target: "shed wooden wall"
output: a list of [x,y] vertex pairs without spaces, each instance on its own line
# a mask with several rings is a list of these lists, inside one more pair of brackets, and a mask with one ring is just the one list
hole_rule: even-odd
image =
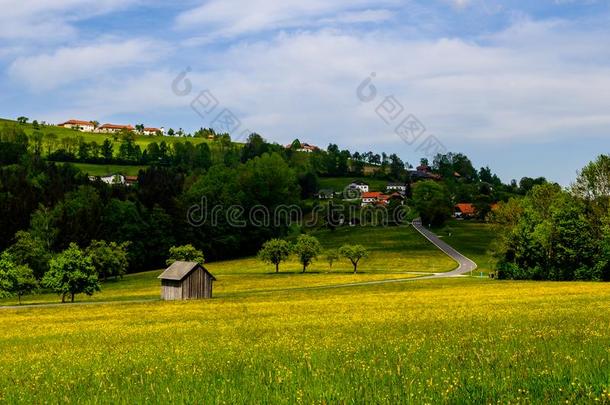
[[182,287],[180,281],[166,280],[161,280],[161,299],[166,300],[182,300]]
[[183,299],[192,299],[211,298],[212,294],[212,278],[200,267],[199,267],[188,275],[182,282],[182,295]]

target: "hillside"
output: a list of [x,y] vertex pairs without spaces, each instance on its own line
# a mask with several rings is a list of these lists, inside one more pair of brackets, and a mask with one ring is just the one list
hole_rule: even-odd
[[[51,125],[41,126],[36,130],[31,123],[21,124],[13,120],[0,118],[0,126],[4,124],[13,125],[18,125],[29,136],[37,131],[45,135],[51,133],[55,134],[59,142],[64,138],[77,138],[82,137],[83,141],[90,142],[94,141],[101,145],[107,139],[111,141],[114,147],[115,155],[121,143],[120,137],[109,134],[83,132],[66,128],[59,127]],[[142,135],[134,134],[135,143],[144,150],[146,146],[153,142],[159,142],[164,141],[168,144],[178,143],[188,141],[194,144],[204,143],[208,143],[212,149],[216,147],[215,142],[204,138],[184,137],[178,137],[162,136],[164,137]]]

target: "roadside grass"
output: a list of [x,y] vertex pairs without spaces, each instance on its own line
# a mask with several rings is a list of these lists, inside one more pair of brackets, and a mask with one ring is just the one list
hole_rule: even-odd
[[463,254],[476,262],[478,266],[473,275],[478,276],[481,272],[485,275],[489,274],[493,269],[494,263],[489,251],[491,244],[496,236],[490,224],[472,220],[465,220],[459,221],[455,220],[451,220],[443,227],[439,229],[433,229],[434,232],[450,245]]
[[335,403],[610,403],[610,284],[597,283],[508,282],[471,279],[448,279],[329,289],[274,292],[197,301],[57,307],[3,310],[0,319],[0,401],[8,403]]
[[[358,267],[358,274],[353,275],[353,267],[347,259],[336,260],[331,269],[323,255],[308,267],[307,273],[301,275],[302,267],[295,257],[280,266],[280,273],[275,274],[273,265],[263,263],[256,257],[206,263],[206,268],[215,275],[218,280],[214,286],[214,297],[224,297],[255,292],[352,283],[416,277],[419,273],[442,272],[451,271],[457,264],[423,238],[410,226],[380,228],[366,227],[340,228],[333,232],[324,230],[314,233],[325,248],[336,248],[345,243],[362,244],[370,250],[370,256],[362,260]],[[102,284],[102,290],[92,296],[78,295],[75,301],[117,301],[146,299],[159,300],[160,283],[157,277],[162,270],[126,275],[122,280],[111,280]],[[58,303],[59,299],[56,294],[45,292],[39,294],[22,297],[22,304]],[[17,298],[0,299],[0,305],[18,305]]]

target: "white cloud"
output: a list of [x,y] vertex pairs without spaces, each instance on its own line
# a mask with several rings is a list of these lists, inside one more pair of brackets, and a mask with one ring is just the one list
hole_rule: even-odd
[[[598,40],[599,33],[581,33],[575,36],[568,23],[520,21],[503,33],[483,38],[480,43],[458,39],[415,40],[379,33],[363,34],[333,30],[280,34],[270,41],[244,42],[205,58],[214,61],[213,70],[198,70],[197,61],[204,58],[194,53],[189,63],[193,68],[190,78],[196,90],[210,89],[223,105],[236,113],[248,128],[259,131],[271,139],[284,142],[296,137],[323,144],[332,141],[340,144],[376,148],[383,143],[397,149],[406,146],[374,112],[381,98],[367,105],[356,99],[356,87],[370,72],[376,72],[375,82],[380,96],[393,95],[404,105],[405,112],[416,114],[427,128],[450,147],[469,142],[488,142],[541,141],[583,134],[605,137],[610,126],[610,55],[606,42]],[[82,93],[80,104],[103,110],[108,115],[130,112],[135,114],[164,109],[179,111],[180,117],[193,117],[191,122],[169,122],[166,126],[206,126],[188,107],[189,100],[168,94],[175,73],[167,71],[155,73],[120,75],[103,80],[89,92]],[[536,40],[525,41],[528,34]]]
[[67,39],[75,36],[77,32],[73,24],[78,21],[125,8],[140,0],[3,0],[0,4],[1,9],[0,18],[0,39],[11,40],[27,40],[40,43],[44,43],[60,39]]
[[228,2],[221,0],[209,0],[199,6],[179,14],[176,19],[176,26],[181,29],[200,29],[205,31],[207,37],[229,37],[261,31],[317,25],[321,19],[326,21],[335,20],[345,23],[354,23],[386,20],[390,11],[378,9],[385,6],[400,4],[397,0],[384,0],[380,1],[364,0],[337,0],[333,1],[315,0],[304,1],[298,0],[287,0],[279,2],[272,0],[244,0]]
[[163,44],[145,39],[134,39],[121,42],[105,42],[75,47],[68,47],[60,48],[52,53],[26,57],[19,57],[9,66],[9,73],[13,79],[37,91],[54,89],[60,86],[85,79],[94,80],[99,80],[100,76],[122,68],[141,68],[158,59],[168,49]]

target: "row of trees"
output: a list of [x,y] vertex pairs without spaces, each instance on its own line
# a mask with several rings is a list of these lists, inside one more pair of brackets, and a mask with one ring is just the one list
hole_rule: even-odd
[[[57,293],[61,298],[62,303],[68,299],[73,303],[77,294],[92,295],[100,290],[102,280],[106,280],[110,277],[122,278],[128,267],[128,258],[127,251],[129,243],[118,244],[114,242],[98,241],[93,241],[87,249],[81,249],[76,243],[71,243],[67,249],[48,258],[47,270],[42,274],[37,276],[26,261],[24,256],[11,249],[4,252],[0,255],[0,297],[17,296],[20,303],[22,296],[29,294],[41,288]],[[174,246],[169,249],[168,265],[178,260],[204,262],[203,253],[190,245]]]
[[[123,277],[128,267],[127,251],[128,243],[119,245],[114,242],[93,241],[87,249],[81,250],[76,243],[71,243],[67,249],[53,256],[47,255],[48,262],[44,263],[39,262],[44,258],[38,256],[35,252],[19,251],[24,246],[14,246],[0,255],[0,296],[17,296],[20,303],[22,296],[42,287],[46,288],[60,295],[63,303],[69,297],[73,303],[76,294],[83,294],[91,295],[100,289],[99,280],[111,277]],[[44,272],[36,274],[28,262],[33,259],[37,260],[35,264],[46,268]]]
[[491,215],[492,221],[497,224],[498,241],[494,247],[499,278],[551,280],[610,280],[610,156],[603,155],[583,169],[574,185],[567,190],[552,184],[537,185],[523,198],[514,198],[502,204]]
[[[294,253],[303,267],[302,273],[305,273],[308,266],[323,253],[322,244],[313,236],[304,234],[299,236],[294,244],[281,239],[272,239],[264,243],[258,254],[259,258],[264,262],[275,265],[275,273],[279,272],[279,267],[281,263],[287,261]],[[338,249],[331,249],[326,251],[324,255],[329,264],[329,267],[332,268],[333,263],[341,257],[347,258],[353,266],[354,272],[356,274],[359,261],[363,258],[368,257],[368,252],[366,248],[361,245],[349,245],[345,244]]]

